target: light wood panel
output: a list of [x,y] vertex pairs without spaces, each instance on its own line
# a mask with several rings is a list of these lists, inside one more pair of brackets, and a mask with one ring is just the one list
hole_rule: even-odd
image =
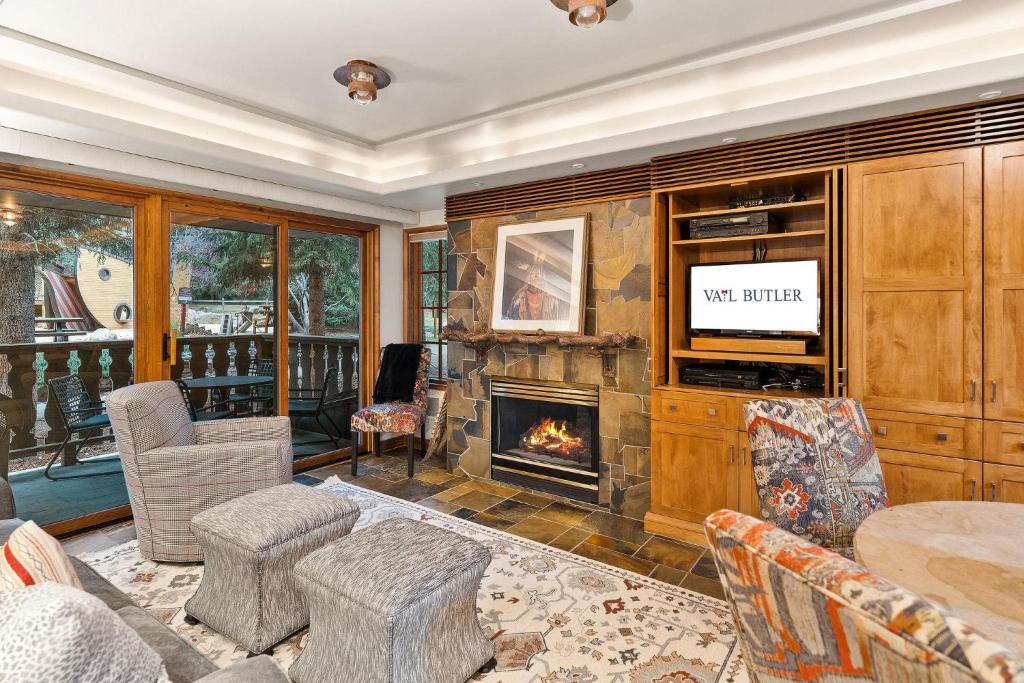
[[981,500],[982,464],[976,461],[945,457],[879,449],[878,453],[891,507],[917,502],[951,500]]
[[1024,296],[1024,143],[1013,143],[986,148],[984,153],[985,167],[984,219],[985,223],[985,319],[984,416],[994,419],[1024,421]]
[[982,460],[982,440],[983,425],[982,420],[915,414],[891,411],[867,410],[866,415],[871,426],[875,443],[878,448],[977,460]]
[[986,464],[984,468],[984,499],[990,501],[1024,504],[1024,467]]
[[944,415],[980,417],[982,240],[981,223],[981,150],[976,148],[854,164],[849,167],[849,205],[847,269],[847,303],[849,374],[849,395],[861,400],[866,407]]
[[984,459],[986,463],[1024,466],[1024,424],[1011,422],[986,421],[984,427]]
[[721,508],[735,509],[738,501],[737,456],[737,431],[699,427],[655,421],[652,425],[652,512],[699,525],[707,515]]

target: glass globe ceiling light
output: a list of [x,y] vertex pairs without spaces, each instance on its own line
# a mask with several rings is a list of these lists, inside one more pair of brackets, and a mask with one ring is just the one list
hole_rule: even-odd
[[361,60],[351,60],[345,65],[335,70],[334,75],[335,80],[348,88],[349,97],[358,104],[365,105],[377,100],[378,91],[388,86],[392,82],[389,74],[372,62]]
[[560,9],[569,13],[569,21],[576,26],[583,28],[592,28],[604,21],[607,15],[607,8],[614,4],[617,0],[551,0],[552,3]]

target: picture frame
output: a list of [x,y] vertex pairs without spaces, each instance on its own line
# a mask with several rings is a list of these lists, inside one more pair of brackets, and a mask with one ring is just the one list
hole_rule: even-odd
[[589,214],[577,216],[498,225],[496,244],[496,263],[491,315],[491,329],[500,332],[582,334],[584,325],[589,231]]

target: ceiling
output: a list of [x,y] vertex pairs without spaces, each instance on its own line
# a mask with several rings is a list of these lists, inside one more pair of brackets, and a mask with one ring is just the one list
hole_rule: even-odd
[[[873,0],[772,0],[621,0],[609,10],[609,20],[595,32],[576,30],[549,0],[377,0],[306,0],[300,4],[268,0],[174,0],[6,0],[0,8],[1,25],[69,48],[369,144],[379,144],[651,70],[710,51],[751,43],[823,25],[866,11],[902,3]],[[353,57],[375,61],[392,73],[395,82],[374,107],[355,107],[331,76],[335,68]]]
[[[224,188],[224,192],[269,199],[278,195],[325,212],[394,222],[413,222],[415,211],[439,208],[445,194],[571,172],[578,161],[588,170],[639,161],[659,153],[833,123],[858,115],[893,113],[969,99],[994,86],[1010,94],[1024,89],[1024,0],[620,0],[609,10],[609,20],[593,31],[576,30],[548,0],[307,0],[295,4],[266,0],[0,0],[0,158],[22,157],[160,180],[169,185]],[[351,57],[374,60],[392,72],[394,83],[369,107],[354,105],[330,74]]]

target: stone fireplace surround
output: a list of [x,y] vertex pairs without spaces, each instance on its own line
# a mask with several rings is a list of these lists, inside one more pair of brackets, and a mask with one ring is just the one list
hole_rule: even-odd
[[490,318],[497,227],[503,224],[590,214],[585,334],[617,333],[637,335],[638,339],[629,349],[614,349],[595,356],[582,349],[563,349],[554,344],[503,344],[482,355],[458,342],[450,341],[448,357],[449,390],[449,468],[480,478],[490,478],[491,377],[503,376],[596,385],[600,388],[600,504],[617,514],[640,520],[650,505],[650,386],[649,345],[651,305],[650,259],[651,253],[650,199],[590,203],[579,206],[449,223],[449,259],[448,268],[449,324],[483,332]]

